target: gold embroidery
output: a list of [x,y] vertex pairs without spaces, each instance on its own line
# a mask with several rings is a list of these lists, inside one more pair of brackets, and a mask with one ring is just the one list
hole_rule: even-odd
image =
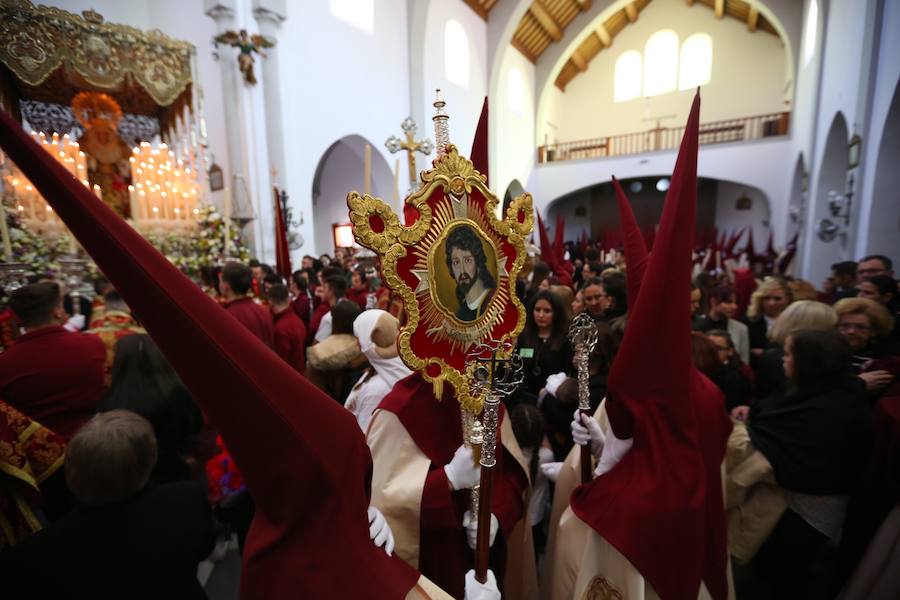
[[[399,218],[382,199],[351,192],[347,200],[357,242],[381,255],[384,281],[403,301],[408,317],[398,339],[399,354],[410,368],[421,372],[425,380],[433,383],[435,395],[440,399],[445,381],[453,386],[461,406],[473,414],[481,413],[482,399],[471,395],[465,382],[462,357],[470,346],[486,339],[513,340],[524,327],[525,309],[515,294],[515,282],[525,260],[525,239],[533,227],[532,200],[527,193],[513,200],[502,220],[497,218],[499,201],[486,187],[485,177],[450,144],[443,155],[433,162],[433,169],[421,173],[422,187],[406,199],[406,205],[418,211],[418,217],[411,226],[401,225]],[[474,318],[455,314],[447,293],[448,282],[453,282],[453,275],[445,272],[447,258],[444,244],[451,232],[462,227],[468,228],[480,242],[484,251],[485,266],[495,283],[474,310]]]
[[605,577],[597,576],[591,582],[584,594],[583,600],[624,600],[623,594],[613,586],[609,582]]

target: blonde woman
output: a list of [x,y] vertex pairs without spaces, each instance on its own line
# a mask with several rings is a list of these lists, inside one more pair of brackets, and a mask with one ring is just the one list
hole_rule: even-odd
[[767,333],[781,313],[793,302],[793,295],[785,280],[775,277],[767,277],[753,293],[747,311],[745,321],[748,327],[751,357],[754,362],[761,356],[769,345]]
[[879,393],[893,381],[893,376],[889,371],[878,369],[868,370],[870,361],[888,356],[891,352],[886,343],[893,329],[893,318],[884,306],[873,300],[858,297],[841,299],[834,307],[838,317],[837,329],[848,343],[853,354],[852,363],[854,372],[865,381],[867,391]]

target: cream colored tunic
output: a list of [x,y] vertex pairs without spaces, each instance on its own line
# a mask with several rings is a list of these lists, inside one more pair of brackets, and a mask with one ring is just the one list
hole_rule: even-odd
[[[381,511],[391,527],[395,541],[395,553],[413,567],[419,568],[421,497],[431,461],[422,453],[396,415],[390,411],[376,410],[369,427],[367,438],[373,461],[372,495],[371,504]],[[514,528],[507,541],[508,548],[504,581],[505,597],[518,600],[537,600],[538,586],[534,558],[531,526],[527,522],[527,498],[523,498],[526,515]],[[508,419],[504,419],[501,428],[502,443],[527,474],[528,470]]]

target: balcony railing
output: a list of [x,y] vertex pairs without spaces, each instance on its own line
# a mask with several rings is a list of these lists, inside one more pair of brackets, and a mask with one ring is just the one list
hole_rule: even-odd
[[[538,150],[538,161],[542,163],[593,158],[632,155],[655,151],[678,149],[685,127],[665,128],[658,125],[654,128],[643,132],[625,134],[540,146]],[[699,144],[712,144],[745,141],[787,135],[789,126],[790,112],[784,112],[700,124],[699,135]]]

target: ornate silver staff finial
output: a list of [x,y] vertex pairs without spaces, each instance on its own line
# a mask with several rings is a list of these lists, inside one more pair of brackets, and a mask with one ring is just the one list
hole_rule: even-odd
[[580,313],[573,320],[569,329],[568,336],[574,350],[578,374],[579,409],[583,411],[590,411],[589,386],[589,357],[597,343],[599,334],[596,323],[592,317],[586,313]]
[[449,117],[444,108],[446,104],[440,89],[436,89],[436,98],[433,104],[435,108],[435,114],[433,117],[435,132],[435,145],[437,152],[437,159],[445,154],[446,148],[450,143],[448,123]]

